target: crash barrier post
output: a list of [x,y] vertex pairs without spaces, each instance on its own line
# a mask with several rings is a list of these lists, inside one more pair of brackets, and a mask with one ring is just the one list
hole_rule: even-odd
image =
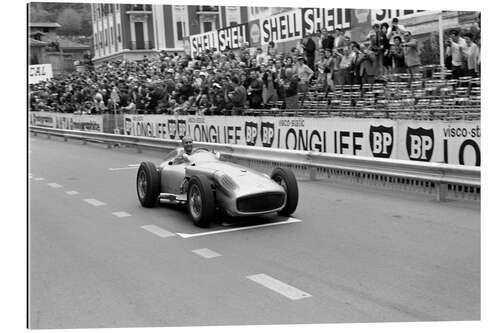
[[[369,157],[351,156],[336,154],[254,147],[197,142],[197,147],[220,152],[222,158],[255,168],[264,167],[287,167],[293,169],[296,174],[316,179],[321,176],[331,178],[335,180],[346,179],[352,182],[370,186],[384,187],[390,189],[432,194],[440,201],[450,198],[455,199],[480,200],[480,167],[472,166],[453,165],[431,162],[410,161]],[[144,137],[135,137],[105,133],[65,130],[32,126],[28,129],[33,133],[39,133],[71,139],[109,144],[120,144],[149,149],[174,149],[180,146],[181,141]]]

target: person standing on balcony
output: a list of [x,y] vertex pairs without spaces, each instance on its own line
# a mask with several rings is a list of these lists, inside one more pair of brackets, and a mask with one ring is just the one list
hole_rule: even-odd
[[410,31],[405,31],[403,35],[404,43],[402,44],[404,53],[405,62],[407,69],[407,71],[410,75],[410,80],[413,80],[413,75],[417,70],[421,63],[418,47],[418,43],[416,39],[412,37]]
[[447,42],[446,55],[451,57],[451,62],[452,78],[457,79],[461,76],[463,76],[463,70],[465,66],[464,61],[463,49],[465,48],[466,44],[465,40],[461,37],[459,35],[457,30],[454,29],[450,31],[450,37]]
[[478,76],[478,66],[480,55],[480,51],[478,46],[472,41],[472,37],[473,37],[471,33],[464,34],[465,45],[463,48],[463,55],[465,59],[466,67],[466,73],[464,74],[474,77]]

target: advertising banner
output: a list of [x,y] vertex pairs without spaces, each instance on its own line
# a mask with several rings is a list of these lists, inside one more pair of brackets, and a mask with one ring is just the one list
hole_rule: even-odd
[[195,57],[203,53],[207,50],[216,48],[219,51],[226,49],[226,47],[233,49],[239,48],[251,39],[249,37],[248,25],[245,23],[212,31],[205,33],[189,36],[191,56]]
[[370,157],[374,157],[468,165],[480,165],[480,121],[422,121],[343,118],[305,118],[283,117],[207,116],[124,115],[125,135],[153,137],[169,139],[179,139],[186,135],[191,136],[195,141],[308,151],[322,152]]
[[84,131],[103,132],[103,119],[101,115],[89,115],[85,114],[81,115],[47,112],[30,112],[30,124],[34,126],[38,126],[52,128]]
[[404,19],[432,13],[431,11],[421,10],[396,9],[395,9],[371,9],[371,16],[372,24],[379,23],[379,24],[385,22],[390,23],[391,20],[396,17],[401,20]]
[[302,38],[302,13],[300,9],[290,11],[274,15],[260,20],[261,26],[261,40],[263,45],[265,45],[272,41],[276,43],[299,39]]
[[29,84],[35,84],[52,78],[53,77],[52,66],[51,64],[41,64],[37,65],[29,65]]
[[345,29],[349,29],[351,26],[351,9],[333,8],[302,8],[302,35],[307,36],[311,34],[315,34],[318,30],[325,28],[330,32],[334,31],[336,28]]

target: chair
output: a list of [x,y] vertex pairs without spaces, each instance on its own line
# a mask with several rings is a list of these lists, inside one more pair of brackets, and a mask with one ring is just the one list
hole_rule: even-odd
[[470,76],[462,76],[464,77],[459,77],[458,82],[460,87],[469,87],[472,77]]
[[478,77],[474,78],[472,78],[470,82],[472,88],[473,87],[480,87],[481,85],[481,79]]
[[467,87],[457,87],[455,91],[457,96],[460,97],[464,97],[469,95],[469,88]]
[[419,108],[425,108],[429,107],[430,101],[430,99],[424,98],[420,99],[419,99],[415,106]]

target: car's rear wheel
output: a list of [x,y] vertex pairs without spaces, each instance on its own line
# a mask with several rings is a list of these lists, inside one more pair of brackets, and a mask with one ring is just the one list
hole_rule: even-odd
[[147,207],[154,207],[158,201],[158,197],[160,193],[160,174],[153,162],[148,161],[146,162],[142,162],[139,168],[137,175],[136,184],[137,194],[140,202],[142,206]]
[[211,183],[206,176],[201,175],[199,176],[194,176],[189,180],[188,187],[188,211],[195,225],[199,227],[205,228],[209,227],[215,216],[215,199]]
[[286,168],[275,168],[271,174],[271,178],[285,189],[286,195],[286,203],[282,210],[277,213],[284,216],[288,216],[294,213],[298,204],[298,187],[296,179],[294,173],[290,169]]

